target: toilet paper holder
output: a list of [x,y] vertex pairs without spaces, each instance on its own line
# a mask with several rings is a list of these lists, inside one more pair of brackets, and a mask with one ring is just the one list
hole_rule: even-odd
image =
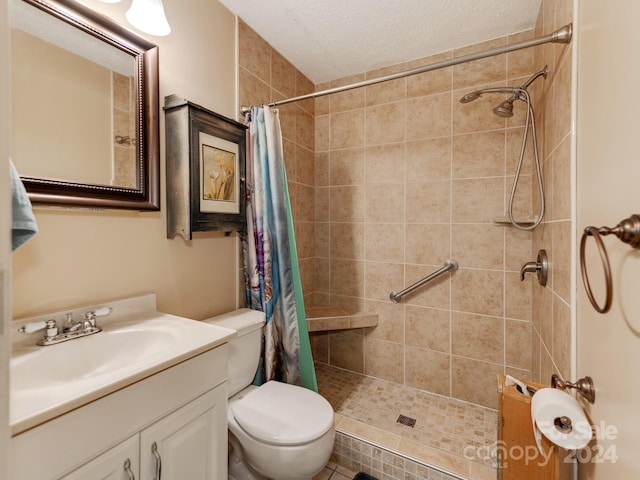
[[579,379],[574,383],[564,381],[559,375],[554,373],[551,378],[551,384],[553,388],[557,388],[563,390],[570,388],[574,389],[590,403],[595,403],[595,390],[592,378],[588,376]]

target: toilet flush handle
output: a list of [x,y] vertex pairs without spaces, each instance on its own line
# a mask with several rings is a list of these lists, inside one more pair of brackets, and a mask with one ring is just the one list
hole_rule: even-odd
[[537,273],[538,282],[542,287],[546,286],[548,275],[548,260],[546,250],[540,249],[538,253],[536,262],[529,262],[525,264],[522,268],[520,272],[520,277],[521,281],[524,281],[526,273]]

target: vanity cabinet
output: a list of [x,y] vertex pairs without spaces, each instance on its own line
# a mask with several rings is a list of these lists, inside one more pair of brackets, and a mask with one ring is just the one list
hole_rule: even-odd
[[[12,480],[94,480],[98,478],[113,480],[156,480],[156,458],[151,449],[155,442],[161,461],[162,473],[161,480],[210,480],[227,478],[227,397],[226,368],[228,346],[225,344],[180,363],[86,405],[69,412],[12,438]],[[124,465],[128,458],[131,472],[125,471]]]
[[121,443],[68,475],[64,476],[62,480],[88,480],[97,478],[111,480],[129,480],[133,479],[150,480],[157,478],[156,469],[160,464],[162,472],[161,480],[208,480],[226,477],[226,459],[227,439],[220,427],[226,428],[226,387],[222,385],[207,393],[147,428],[137,435]]

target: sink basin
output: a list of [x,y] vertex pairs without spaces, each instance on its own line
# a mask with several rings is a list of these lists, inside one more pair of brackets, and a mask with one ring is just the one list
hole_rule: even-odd
[[236,333],[232,330],[148,309],[150,300],[145,296],[130,300],[142,299],[138,309],[120,305],[127,300],[112,303],[113,312],[107,319],[99,318],[97,324],[103,328],[102,332],[49,346],[36,346],[33,340],[27,345],[15,346],[10,363],[10,421],[14,435],[22,431],[124,387],[223,343]]

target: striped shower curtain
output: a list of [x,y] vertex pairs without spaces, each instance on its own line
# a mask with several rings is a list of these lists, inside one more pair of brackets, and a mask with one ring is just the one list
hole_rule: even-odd
[[246,171],[247,185],[247,232],[243,239],[244,269],[247,307],[265,312],[266,319],[262,359],[254,383],[260,384],[270,380],[275,380],[298,385],[318,391],[311,352],[306,320],[291,211],[284,162],[281,131],[278,111],[267,107],[252,107],[247,117],[248,131]]

